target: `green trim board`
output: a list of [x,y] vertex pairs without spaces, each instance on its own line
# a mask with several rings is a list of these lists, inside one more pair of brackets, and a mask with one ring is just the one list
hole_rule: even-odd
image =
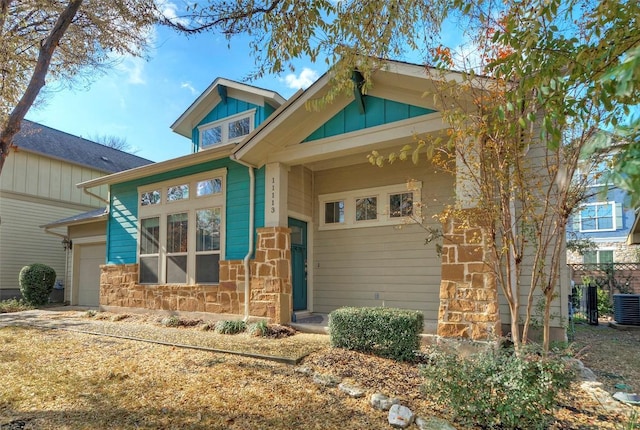
[[364,114],[360,113],[360,108],[358,103],[355,99],[325,123],[308,136],[303,142],[308,142],[355,131],[390,123],[436,112],[429,109],[390,100],[368,95],[365,97],[366,109]]

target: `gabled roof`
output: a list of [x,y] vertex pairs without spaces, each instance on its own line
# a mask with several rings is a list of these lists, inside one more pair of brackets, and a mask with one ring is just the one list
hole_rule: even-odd
[[18,151],[27,151],[37,153],[48,157],[91,168],[106,173],[112,173],[130,169],[153,163],[152,161],[126,152],[111,148],[95,142],[24,119],[20,132],[14,137],[13,144],[18,147]]
[[190,139],[192,130],[221,100],[223,96],[226,97],[227,89],[231,89],[231,97],[234,93],[243,95],[247,98],[253,98],[256,102],[258,97],[269,105],[276,109],[284,103],[285,99],[276,92],[261,88],[218,77],[210,85],[186,110],[171,126],[172,130],[177,133]]
[[[446,127],[438,113],[434,113],[426,118],[415,118],[325,139],[298,145],[321,125],[355,99],[353,95],[339,97],[318,112],[310,112],[307,106],[309,101],[322,98],[329,90],[330,74],[326,73],[304,91],[297,93],[240,143],[231,157],[258,167],[269,161],[270,157],[274,159],[283,156],[280,160],[286,163],[293,162],[309,163],[322,159],[345,156],[368,151],[376,141],[384,140],[388,146],[396,145],[408,135],[438,132]],[[436,91],[435,79],[430,76],[424,66],[396,61],[387,60],[382,68],[374,73],[373,78],[374,84],[367,95],[400,102],[435,111],[432,97],[424,97],[425,93]],[[444,76],[438,75],[439,80],[462,82],[462,74],[448,71]],[[353,137],[360,137],[359,142]]]

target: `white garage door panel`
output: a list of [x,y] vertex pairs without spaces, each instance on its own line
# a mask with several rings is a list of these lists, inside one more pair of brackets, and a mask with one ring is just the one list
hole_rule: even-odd
[[106,247],[104,243],[99,244],[83,245],[78,245],[79,251],[79,274],[78,297],[77,304],[83,306],[99,306],[99,293],[100,265],[105,263],[105,255]]

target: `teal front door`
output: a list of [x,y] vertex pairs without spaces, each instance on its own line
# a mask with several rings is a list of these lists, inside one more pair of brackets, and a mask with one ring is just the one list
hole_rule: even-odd
[[291,252],[292,274],[293,302],[293,311],[307,310],[307,227],[307,223],[293,218],[289,218],[288,223],[291,230]]

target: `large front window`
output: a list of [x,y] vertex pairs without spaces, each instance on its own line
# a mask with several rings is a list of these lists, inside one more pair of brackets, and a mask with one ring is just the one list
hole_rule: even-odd
[[[167,283],[174,284],[219,283],[219,263],[223,246],[223,223],[224,193],[226,170],[222,169],[216,171],[139,188],[139,244],[138,248],[140,283],[147,284]],[[189,189],[194,189],[195,193],[189,193]]]

